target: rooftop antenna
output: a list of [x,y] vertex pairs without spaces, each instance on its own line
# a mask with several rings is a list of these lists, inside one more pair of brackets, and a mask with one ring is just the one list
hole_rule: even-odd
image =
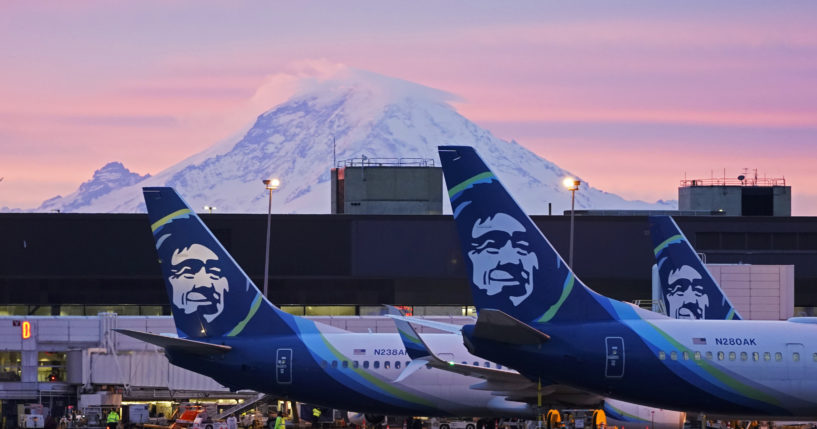
[[332,135],[333,149],[333,163],[332,168],[337,167],[336,158],[336,143],[334,135]]

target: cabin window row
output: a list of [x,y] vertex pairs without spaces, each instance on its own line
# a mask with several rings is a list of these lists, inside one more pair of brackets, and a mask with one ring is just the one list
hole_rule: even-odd
[[[351,361],[346,360],[340,361],[334,360],[330,362],[324,360],[320,363],[322,368],[329,366],[336,368],[340,367],[345,369],[350,367],[354,369],[361,368],[366,369],[370,369],[370,362],[367,360],[362,362],[357,360]],[[401,361],[384,361],[382,364],[382,369],[400,369],[403,364]],[[380,369],[381,365],[380,361],[372,361],[371,366],[374,369]],[[484,360],[482,366],[486,368],[490,368],[492,363]],[[480,362],[474,361],[472,365],[475,366],[480,366]],[[502,369],[502,365],[495,364],[496,369]],[[468,365],[468,362],[464,361],[463,360],[462,365]],[[409,365],[411,361],[406,361],[405,366]]]
[[[702,355],[705,360],[716,360],[720,361],[727,360],[734,361],[738,359],[742,361],[747,361],[751,359],[753,361],[772,361],[772,359],[778,362],[783,361],[784,357],[782,352],[776,352],[772,354],[771,352],[741,352],[730,351],[730,352],[719,351],[715,353],[711,351],[707,351],[703,353],[699,351],[692,352],[686,351],[679,353],[676,351],[672,351],[668,354],[664,351],[659,351],[658,356],[660,360],[666,360],[669,355],[669,360],[688,360],[692,359],[697,361],[702,360]],[[791,360],[797,362],[801,360],[800,353],[794,351],[791,355]],[[812,353],[812,360],[817,363],[817,353]]]

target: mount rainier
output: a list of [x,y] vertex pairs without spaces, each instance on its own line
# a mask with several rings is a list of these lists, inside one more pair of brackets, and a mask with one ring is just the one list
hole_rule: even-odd
[[[447,101],[455,99],[450,94],[409,82],[358,70],[346,70],[334,78],[320,82],[259,116],[253,125],[240,140],[219,144],[153,176],[141,176],[128,170],[121,163],[108,163],[74,193],[45,201],[36,211],[59,210],[66,212],[145,212],[141,186],[173,186],[193,207],[216,206],[218,212],[266,213],[268,195],[261,182],[261,178],[278,177],[282,186],[273,193],[273,211],[277,213],[330,213],[330,172],[334,156],[339,160],[369,158],[429,158],[438,166],[437,145],[473,145],[529,214],[546,214],[550,202],[555,214],[570,208],[570,194],[562,186],[563,178],[573,175],[512,141],[502,141],[459,114]],[[576,194],[576,207],[584,209],[675,209],[674,202],[647,203],[640,201],[631,201],[583,184]],[[445,211],[450,213],[447,198],[443,198]]]

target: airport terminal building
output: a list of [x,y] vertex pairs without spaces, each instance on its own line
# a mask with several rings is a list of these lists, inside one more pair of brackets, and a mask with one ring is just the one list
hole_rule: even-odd
[[[414,306],[416,314],[448,314],[472,304],[453,218],[443,215],[273,215],[271,225],[269,296],[271,301],[296,314],[361,315],[380,314],[381,303]],[[147,218],[144,214],[28,214],[0,214],[3,262],[0,268],[0,311],[7,315],[95,315],[102,311],[113,311],[121,315],[169,315],[168,303]],[[794,265],[794,305],[808,314],[817,302],[817,217],[762,217],[690,216],[675,219],[695,247],[710,264]],[[651,295],[651,269],[654,260],[646,216],[608,216],[576,215],[574,269],[584,282],[599,292],[623,300],[648,299]],[[266,215],[202,214],[202,218],[258,286],[263,285]],[[569,239],[569,216],[533,216],[535,222],[560,253],[567,254]]]

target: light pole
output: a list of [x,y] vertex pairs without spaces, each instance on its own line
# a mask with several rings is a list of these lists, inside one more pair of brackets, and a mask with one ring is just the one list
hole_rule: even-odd
[[574,228],[575,206],[575,192],[578,190],[581,183],[580,180],[572,178],[565,178],[563,182],[564,186],[571,192],[571,209],[570,230],[569,253],[569,257],[568,266],[573,270],[573,260]]
[[264,297],[267,297],[268,287],[269,258],[270,244],[271,213],[271,205],[272,191],[276,190],[280,185],[280,181],[277,179],[263,179],[262,181],[269,193],[268,215],[267,222],[266,242],[265,263],[265,267],[263,289]]
[[217,207],[205,205],[203,208],[208,211],[208,214],[212,214],[213,210],[217,209],[215,208]]

